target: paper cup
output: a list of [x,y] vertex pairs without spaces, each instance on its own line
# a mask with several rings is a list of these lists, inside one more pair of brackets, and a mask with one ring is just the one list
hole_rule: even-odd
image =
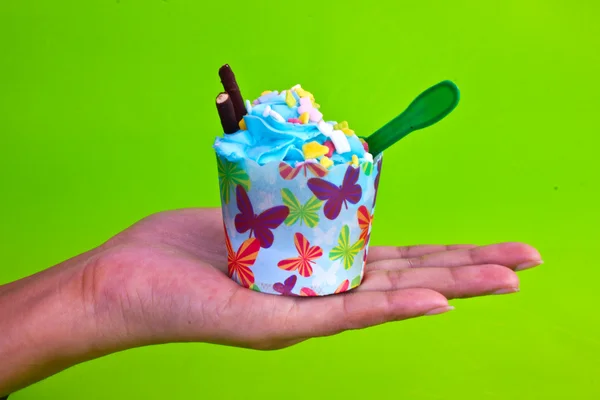
[[328,170],[317,163],[306,162],[294,168],[283,162],[272,162],[261,166],[249,159],[234,163],[217,155],[218,171],[224,224],[228,255],[228,271],[231,278],[241,285],[263,293],[293,296],[318,296],[345,292],[360,285],[364,271],[382,162],[381,155],[371,162],[364,162],[358,167],[347,165],[337,165]]

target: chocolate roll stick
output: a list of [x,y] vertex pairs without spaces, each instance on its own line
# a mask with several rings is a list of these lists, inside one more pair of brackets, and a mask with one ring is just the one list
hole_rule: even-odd
[[234,107],[229,94],[224,91],[217,96],[216,101],[216,105],[223,129],[226,134],[230,134],[235,132],[239,130],[238,121],[236,117]]
[[247,111],[238,85],[236,81],[235,76],[229,65],[225,63],[219,70],[219,75],[221,79],[222,84],[225,90],[229,95],[235,111],[236,123],[242,120],[243,116],[247,114]]

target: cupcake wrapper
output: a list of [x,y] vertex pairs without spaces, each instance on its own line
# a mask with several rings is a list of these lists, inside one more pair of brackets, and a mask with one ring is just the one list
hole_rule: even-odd
[[364,162],[358,167],[347,165],[337,165],[328,170],[317,163],[306,162],[293,167],[284,162],[271,162],[261,166],[251,160],[231,162],[217,154],[218,171],[224,224],[228,255],[228,271],[231,278],[241,285],[260,292],[291,296],[317,296],[345,292],[359,285],[363,277],[382,162],[382,157],[378,156],[373,162]]

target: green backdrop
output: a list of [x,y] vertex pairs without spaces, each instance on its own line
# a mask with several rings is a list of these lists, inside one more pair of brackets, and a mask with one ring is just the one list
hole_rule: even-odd
[[211,144],[220,127],[213,101],[221,86],[216,71],[223,62],[232,64],[246,97],[255,97],[264,89],[284,88],[299,83],[314,93],[329,119],[347,119],[358,134],[368,134],[397,114],[422,90],[443,79],[454,80],[462,90],[461,104],[448,120],[412,135],[387,152],[373,239],[374,244],[399,244],[522,241],[538,246],[547,264],[521,274],[521,294],[451,302],[457,310],[442,316],[401,322],[312,341],[278,352],[259,352],[201,344],[169,345],[131,350],[78,366],[12,395],[10,399],[292,399],[317,398],[440,399],[599,399],[600,328],[597,305],[600,268],[597,264],[600,192],[599,127],[597,116],[600,100],[599,3],[591,0],[421,1],[332,2],[309,0],[282,5],[278,2],[162,0],[7,1],[0,2],[0,283],[18,279],[90,248],[148,214],[169,208],[218,206],[218,188]]

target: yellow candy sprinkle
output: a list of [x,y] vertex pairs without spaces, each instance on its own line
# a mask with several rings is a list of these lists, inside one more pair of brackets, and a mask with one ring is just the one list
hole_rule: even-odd
[[239,121],[239,126],[241,130],[247,130],[247,127],[244,119],[243,119]]
[[358,167],[359,163],[359,161],[357,155],[352,155],[352,159],[350,164],[354,166],[354,167]]
[[314,98],[313,94],[301,88],[297,88],[296,90],[295,88],[296,93],[301,97],[309,97],[311,100],[311,102],[314,102]]
[[309,112],[303,112],[299,117],[299,118],[302,123],[303,124],[307,124],[309,121],[310,116]]
[[261,96],[263,96],[272,92],[273,91],[267,90],[265,92],[264,90],[261,94]]
[[315,109],[319,109],[320,108],[320,104],[316,103],[313,101],[313,106]]
[[320,158],[320,164],[326,168],[330,168],[334,164],[332,160],[326,156],[324,156]]
[[334,130],[342,130],[342,132],[344,128],[348,129],[348,123],[347,121],[343,121],[335,125],[334,126]]
[[286,96],[285,101],[290,108],[296,105],[296,103],[297,103],[295,98],[293,95],[291,90],[287,90],[289,91],[286,91]]
[[329,147],[322,145],[315,141],[313,141],[306,144],[304,144],[302,148],[305,159],[314,159],[326,155],[329,151]]
[[341,129],[343,133],[347,135],[345,136],[349,136],[349,137],[354,135],[356,133],[351,129],[347,128],[343,128]]

